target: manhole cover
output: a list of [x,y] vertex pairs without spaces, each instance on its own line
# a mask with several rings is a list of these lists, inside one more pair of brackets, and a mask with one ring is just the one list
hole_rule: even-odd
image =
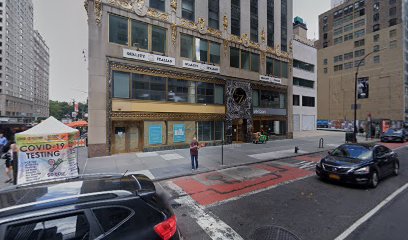
[[283,228],[275,226],[268,226],[264,227],[261,227],[255,230],[251,236],[250,240],[301,240],[298,237],[289,231]]
[[223,179],[223,176],[221,175],[210,175],[206,177],[208,180],[219,180]]

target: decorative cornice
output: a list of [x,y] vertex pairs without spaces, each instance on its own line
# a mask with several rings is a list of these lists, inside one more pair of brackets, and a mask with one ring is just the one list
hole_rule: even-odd
[[222,38],[222,32],[216,29],[208,28],[207,31],[208,34],[219,38]]
[[168,22],[169,20],[169,15],[166,13],[158,11],[155,9],[149,8],[147,12],[147,16],[154,18],[156,18],[162,21],[164,21]]
[[191,30],[196,30],[198,29],[197,24],[191,21],[189,21],[185,19],[181,19],[180,22],[180,26]]
[[212,120],[221,120],[225,119],[225,114],[219,114],[197,113],[159,113],[137,112],[123,112],[113,111],[111,114],[111,120],[120,120],[124,121],[129,120],[166,120],[191,120],[195,121],[199,118],[201,121]]
[[102,0],[95,0],[94,3],[94,8],[96,19],[96,21],[98,25],[101,24],[102,12]]
[[[132,6],[133,1],[129,0],[109,0],[108,3],[115,6],[128,10],[132,10],[133,8],[133,4]],[[138,1],[137,1],[138,3],[142,1]],[[144,1],[141,2],[143,2],[144,5]]]
[[177,45],[176,44],[177,36],[177,26],[176,24],[172,24],[171,29],[172,30],[171,37],[173,46]]

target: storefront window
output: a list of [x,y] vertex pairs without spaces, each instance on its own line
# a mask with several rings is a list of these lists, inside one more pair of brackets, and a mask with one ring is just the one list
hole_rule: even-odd
[[222,85],[215,85],[215,94],[214,103],[217,104],[224,104],[224,86]]
[[135,47],[146,50],[148,50],[148,24],[137,21],[132,20],[132,46]]
[[123,45],[128,45],[128,19],[126,18],[121,17],[113,15],[109,15],[109,42],[115,43]]
[[197,82],[197,103],[202,103],[213,104],[214,102],[214,84],[211,83]]
[[286,95],[281,93],[279,96],[279,105],[280,103],[279,108],[281,109],[285,109],[286,107]]
[[173,79],[168,79],[168,101],[175,102],[187,102],[188,100],[189,85],[190,83],[189,81]]
[[166,101],[166,78],[144,75],[136,74],[132,74],[132,96],[134,99],[149,100],[162,101]]
[[213,139],[214,122],[211,122],[207,121],[205,122],[198,122],[198,141],[212,141]]
[[188,102],[191,103],[196,103],[196,82],[192,81],[189,81],[188,86]]
[[215,124],[215,139],[213,140],[223,140],[224,130],[224,122],[220,121],[216,121]]
[[252,103],[254,107],[258,107],[259,105],[259,91],[257,90],[253,90],[252,93]]
[[191,59],[193,58],[193,37],[189,35],[181,34],[180,38],[181,40],[181,54],[180,52],[181,57],[183,57]]
[[270,108],[276,108],[274,109],[280,108],[280,98],[279,93],[267,91],[261,91],[261,101],[260,103],[261,107]]
[[166,29],[160,27],[152,26],[152,51],[161,53],[165,53],[166,45]]
[[247,70],[251,69],[250,68],[250,53],[246,51],[242,51],[241,49],[241,68]]
[[208,50],[208,43],[206,40],[202,40],[202,39],[197,38],[195,39],[196,53],[196,60],[198,61],[207,62]]
[[235,48],[231,47],[230,50],[230,66],[235,68],[239,68],[240,64],[239,63],[240,55],[239,57],[240,52],[238,48]]
[[219,64],[220,64],[220,44],[216,43],[210,43],[210,63]]
[[259,54],[251,53],[251,71],[258,72],[259,72],[260,57]]
[[129,73],[117,72],[113,72],[113,97],[116,98],[129,98],[129,81],[130,75]]

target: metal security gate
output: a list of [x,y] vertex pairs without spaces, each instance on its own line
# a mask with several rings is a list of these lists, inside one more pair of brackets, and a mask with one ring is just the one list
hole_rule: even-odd
[[310,131],[315,130],[315,128],[316,120],[314,115],[303,115],[302,118],[302,131]]
[[298,114],[294,114],[293,117],[293,123],[294,131],[296,132],[300,131],[300,115]]

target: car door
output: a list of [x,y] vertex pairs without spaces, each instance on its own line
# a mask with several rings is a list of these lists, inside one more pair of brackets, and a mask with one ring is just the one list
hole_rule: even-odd
[[392,151],[384,146],[379,146],[375,149],[377,149],[377,154],[376,156],[378,164],[381,170],[381,176],[383,177],[391,173],[393,165],[392,157],[390,153]]
[[378,167],[380,172],[379,173],[380,177],[382,177],[386,175],[388,170],[387,167],[387,160],[384,156],[383,149],[380,147],[382,146],[378,146],[374,149],[373,153],[375,162],[376,162],[377,167]]

